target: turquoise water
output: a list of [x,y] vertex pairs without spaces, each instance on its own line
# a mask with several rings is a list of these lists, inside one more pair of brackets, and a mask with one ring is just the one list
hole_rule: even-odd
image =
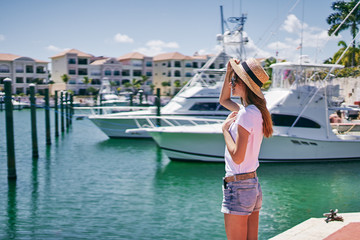
[[[52,135],[52,146],[45,147],[44,111],[38,110],[37,114],[38,122],[39,160],[32,159],[30,123],[30,110],[14,111],[14,116],[17,172],[18,178],[16,182],[8,182],[7,177],[5,125],[4,111],[0,113],[0,239],[226,239],[222,215],[220,208],[222,198],[221,179],[224,174],[224,164],[171,162],[151,140],[108,139],[99,129],[88,120],[74,121],[70,130],[55,140]],[[264,196],[260,220],[259,239],[268,239],[311,217],[320,217],[331,208],[338,208],[340,212],[360,212],[360,162],[337,162],[339,163],[273,164],[261,164],[258,173]]]

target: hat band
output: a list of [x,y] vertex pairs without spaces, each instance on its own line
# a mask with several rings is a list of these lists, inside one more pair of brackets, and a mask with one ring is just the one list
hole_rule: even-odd
[[263,85],[263,84],[252,71],[248,66],[246,62],[242,62],[242,64],[241,62],[242,66],[246,72],[255,83],[261,88]]

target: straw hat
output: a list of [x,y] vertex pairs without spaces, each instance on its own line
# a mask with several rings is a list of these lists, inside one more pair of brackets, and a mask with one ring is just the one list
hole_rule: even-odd
[[261,90],[261,86],[262,87],[264,83],[268,81],[269,77],[265,71],[257,60],[253,58],[250,58],[245,61],[238,64],[235,61],[235,59],[230,59],[230,63],[234,71],[239,78],[259,97],[263,99],[264,99],[264,96]]

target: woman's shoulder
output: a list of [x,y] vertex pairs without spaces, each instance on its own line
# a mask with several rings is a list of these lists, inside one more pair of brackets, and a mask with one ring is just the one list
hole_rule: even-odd
[[261,116],[261,112],[255,105],[252,104],[248,105],[248,106],[244,108],[244,110],[246,113],[247,114],[254,115],[258,115],[260,114]]

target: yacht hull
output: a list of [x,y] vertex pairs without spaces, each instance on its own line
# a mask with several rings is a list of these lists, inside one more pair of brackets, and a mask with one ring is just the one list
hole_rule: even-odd
[[[259,156],[259,162],[310,162],[354,160],[360,160],[360,140],[355,139],[351,140],[328,141],[282,136],[274,136],[271,138],[263,140]],[[222,134],[183,133],[167,132],[150,132],[151,136],[163,150],[171,160],[190,161],[224,162],[224,155],[225,145]]]
[[90,117],[89,119],[103,132],[110,138],[151,138],[151,136],[146,132],[145,131],[141,132],[137,132],[127,133],[126,131],[127,129],[131,129],[138,128],[138,127],[134,119],[126,119],[106,118],[102,118]]
[[[136,131],[126,132],[127,129],[138,129],[140,125],[142,129],[152,127],[146,119],[142,119],[143,115],[134,115],[132,119],[130,114],[128,118],[104,117],[100,116],[90,116],[89,119],[102,131],[110,138],[151,138],[150,134],[145,131]],[[212,116],[206,116],[210,119],[225,119],[227,115],[214,115]],[[151,121],[153,125],[156,125],[156,120],[151,118],[152,115],[147,115],[148,119],[152,119]],[[160,120],[160,125],[165,126],[169,125],[164,120]],[[193,117],[203,118],[203,115],[194,115]],[[177,116],[182,117],[181,115],[177,115],[171,114],[173,115],[163,115],[166,116]]]

